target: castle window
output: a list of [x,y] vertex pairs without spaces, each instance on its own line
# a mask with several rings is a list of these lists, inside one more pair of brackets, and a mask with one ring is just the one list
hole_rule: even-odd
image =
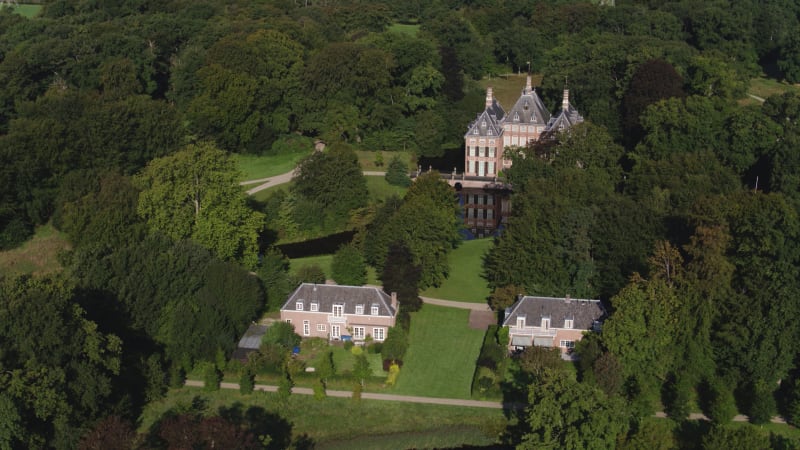
[[513,120],[516,122],[520,121],[519,120],[519,116],[518,113],[515,112]]

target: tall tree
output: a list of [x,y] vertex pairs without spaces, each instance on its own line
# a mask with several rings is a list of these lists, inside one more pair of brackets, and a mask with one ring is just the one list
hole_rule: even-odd
[[255,267],[257,263],[259,233],[264,226],[264,215],[249,208],[246,199],[237,182],[237,172],[233,160],[209,142],[191,145],[174,155],[153,160],[136,179],[142,190],[139,198],[138,211],[152,229],[163,233],[174,239],[192,239],[214,252],[218,257],[228,260],[239,260],[249,267]]

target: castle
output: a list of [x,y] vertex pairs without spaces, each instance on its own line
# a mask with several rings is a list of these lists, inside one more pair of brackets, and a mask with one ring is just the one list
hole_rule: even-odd
[[531,77],[528,75],[525,87],[512,109],[507,114],[493,95],[491,86],[487,89],[485,108],[469,126],[464,138],[465,142],[465,167],[464,172],[465,176],[494,178],[501,171],[510,167],[511,161],[503,157],[505,149],[509,147],[523,147],[534,141],[546,139],[559,132],[585,120],[569,102],[569,90],[564,90],[561,110],[556,115],[551,115],[531,84]]

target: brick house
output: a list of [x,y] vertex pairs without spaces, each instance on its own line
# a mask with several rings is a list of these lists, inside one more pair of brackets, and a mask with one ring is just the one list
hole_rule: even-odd
[[364,341],[368,335],[376,341],[382,341],[386,338],[389,328],[394,326],[399,306],[395,294],[390,295],[375,287],[346,286],[303,283],[290,295],[280,310],[281,320],[292,324],[300,337],[319,337],[331,340],[351,339],[357,342]]
[[599,300],[572,299],[568,296],[564,298],[521,296],[514,304],[505,310],[503,325],[509,327],[509,350],[519,350],[532,346],[557,347],[561,349],[562,355],[565,359],[570,359],[571,350],[577,341],[581,340],[585,332],[592,331],[599,331],[601,322],[606,317],[606,312]]
[[484,111],[470,124],[464,137],[465,143],[465,176],[495,178],[500,171],[511,166],[511,161],[504,158],[504,150],[509,147],[525,147],[530,142],[545,139],[557,132],[568,128],[584,120],[580,113],[569,103],[569,91],[564,89],[561,109],[556,115],[551,115],[531,84],[531,77],[529,76],[517,102],[507,114],[495,98],[491,87],[487,88]]

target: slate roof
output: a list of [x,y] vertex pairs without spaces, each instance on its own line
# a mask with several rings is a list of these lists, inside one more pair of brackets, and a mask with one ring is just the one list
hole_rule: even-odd
[[504,123],[517,124],[524,124],[545,125],[551,120],[551,115],[538,95],[535,90],[526,86],[522,91],[521,95],[515,104],[506,116]]
[[518,317],[524,314],[527,326],[539,326],[543,317],[550,317],[550,327],[557,328],[564,328],[564,320],[573,319],[573,329],[591,330],[595,322],[604,319],[605,311],[599,300],[574,299],[545,297],[523,296],[505,311],[504,326],[516,324]]
[[501,118],[503,115],[503,111],[498,102],[494,100],[493,104],[495,108],[488,108],[478,115],[476,120],[471,123],[465,136],[481,136],[483,137],[490,136],[494,137],[501,136],[503,130],[502,125],[502,120],[498,118],[497,111],[499,110]]
[[261,341],[267,330],[268,326],[251,324],[238,343],[238,348],[249,349],[260,349]]
[[303,283],[291,294],[280,310],[297,311],[296,306],[298,302],[303,302],[303,311],[310,312],[312,303],[318,303],[318,312],[325,313],[333,313],[332,306],[339,303],[344,305],[343,314],[355,314],[355,307],[359,304],[364,305],[364,315],[371,315],[371,307],[376,304],[379,308],[378,316],[395,316],[397,312],[391,305],[391,297],[382,290],[376,287],[370,287],[314,284],[310,283]]
[[565,90],[564,97],[562,104],[562,108],[558,114],[554,115],[548,123],[545,132],[547,135],[552,135],[562,130],[568,129],[572,126],[584,121],[584,119],[577,109],[569,103],[567,90]]

